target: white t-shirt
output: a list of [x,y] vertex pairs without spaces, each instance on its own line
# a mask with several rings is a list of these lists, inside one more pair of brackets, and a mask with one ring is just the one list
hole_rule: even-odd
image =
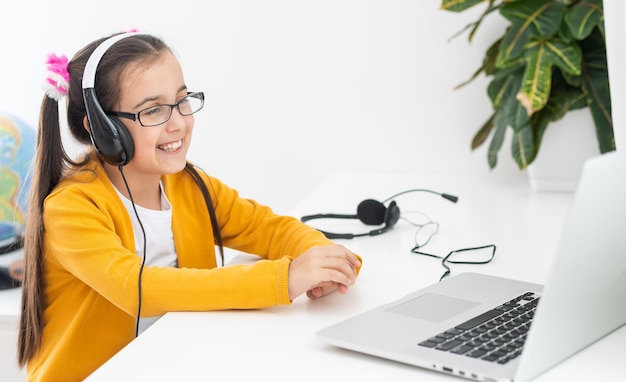
[[[161,183],[161,210],[154,210],[135,205],[135,207],[141,221],[141,226],[140,224],[131,201],[122,194],[116,189],[119,196],[128,211],[132,224],[137,255],[143,257],[143,250],[145,245],[146,250],[146,254],[145,266],[173,267],[177,267],[178,265],[172,229],[172,207],[164,192]],[[139,325],[139,333],[141,333],[161,317],[157,317],[141,318]],[[144,243],[144,239],[141,227],[142,225],[145,232],[146,243]]]

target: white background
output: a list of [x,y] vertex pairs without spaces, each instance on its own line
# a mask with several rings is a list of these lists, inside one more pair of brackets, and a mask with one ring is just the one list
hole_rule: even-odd
[[[515,167],[506,141],[495,170],[489,170],[486,158],[486,146],[472,152],[469,146],[474,133],[491,114],[484,75],[459,91],[453,88],[468,79],[480,65],[486,48],[501,35],[506,23],[497,13],[488,18],[471,44],[465,35],[449,40],[484,9],[484,4],[460,15],[440,10],[440,0],[238,0],[170,1],[154,0],[93,2],[81,0],[29,0],[4,4],[0,33],[0,110],[10,111],[35,126],[42,96],[46,53],[73,55],[78,49],[96,38],[132,28],[162,36],[180,57],[189,90],[206,92],[206,106],[196,117],[196,129],[189,158],[245,195],[285,213],[333,171],[489,173],[526,175]],[[352,213],[356,204],[338,212]],[[370,195],[379,201],[390,195]],[[418,184],[414,187],[428,188],[429,184]]]

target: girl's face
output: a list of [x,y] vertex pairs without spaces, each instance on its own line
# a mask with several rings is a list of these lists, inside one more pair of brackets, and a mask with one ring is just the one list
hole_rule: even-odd
[[[182,116],[176,107],[172,110],[170,119],[166,122],[157,126],[145,127],[138,122],[126,119],[121,119],[130,132],[134,142],[134,156],[125,168],[136,174],[161,176],[178,172],[182,170],[186,163],[186,156],[190,145],[194,121],[193,115]],[[142,62],[131,65],[122,72],[121,79],[120,99],[115,109],[126,112],[136,113],[156,105],[172,105],[177,103],[186,96],[188,91],[184,81],[182,70],[178,61],[170,52],[165,52],[157,60]]]

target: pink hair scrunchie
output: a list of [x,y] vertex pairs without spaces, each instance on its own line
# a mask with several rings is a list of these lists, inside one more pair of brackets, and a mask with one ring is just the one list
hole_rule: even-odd
[[47,66],[47,73],[44,85],[44,89],[48,97],[59,101],[67,95],[69,86],[69,81],[70,77],[67,69],[68,65],[68,58],[64,55],[58,56],[54,54],[49,54],[46,62]]

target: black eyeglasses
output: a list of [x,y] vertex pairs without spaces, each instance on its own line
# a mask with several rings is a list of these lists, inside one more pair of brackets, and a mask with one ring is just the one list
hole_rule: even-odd
[[[418,250],[418,246],[414,247],[411,251],[413,253],[427,256],[442,259],[442,265],[446,270],[441,276],[439,281],[442,281],[446,277],[450,275],[451,271],[450,267],[445,263],[456,264],[486,264],[492,261],[495,256],[496,246],[492,244],[483,246],[458,249],[450,252],[444,257],[424,252]],[[473,260],[467,259],[460,260],[458,259],[452,260],[451,258],[455,255],[469,251],[473,251]]]
[[204,92],[189,92],[186,97],[183,98],[175,104],[164,104],[154,105],[148,108],[142,110],[136,113],[121,112],[115,111],[105,111],[107,115],[115,116],[128,119],[139,122],[141,126],[150,127],[160,125],[168,121],[171,117],[173,109],[176,108],[182,116],[186,116],[191,115],[199,111],[204,105]]

